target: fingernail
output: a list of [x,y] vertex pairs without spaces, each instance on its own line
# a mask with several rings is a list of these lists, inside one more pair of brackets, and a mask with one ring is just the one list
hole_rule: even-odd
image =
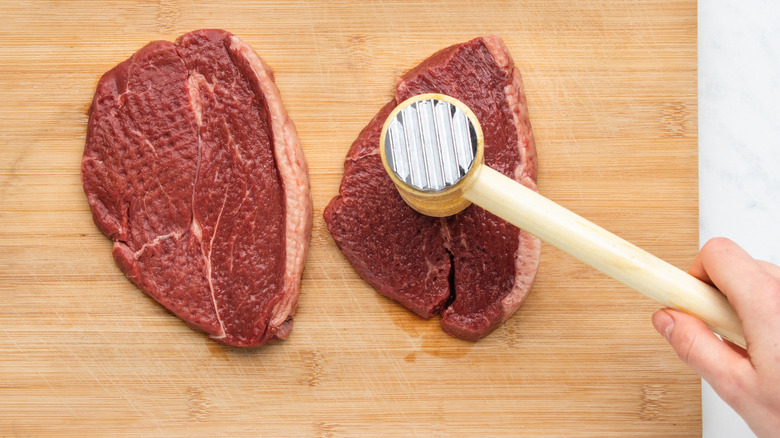
[[670,339],[671,333],[674,327],[675,322],[670,314],[663,310],[659,310],[654,316],[653,321],[654,326],[658,332],[662,335],[668,340]]

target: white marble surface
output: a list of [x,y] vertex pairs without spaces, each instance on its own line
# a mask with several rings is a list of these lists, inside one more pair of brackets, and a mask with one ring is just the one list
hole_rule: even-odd
[[[717,235],[730,237],[756,257],[780,264],[780,138],[780,0],[702,0],[698,4],[699,95],[700,244]],[[702,386],[703,436],[707,438],[746,437],[754,436],[743,422],[704,381]]]

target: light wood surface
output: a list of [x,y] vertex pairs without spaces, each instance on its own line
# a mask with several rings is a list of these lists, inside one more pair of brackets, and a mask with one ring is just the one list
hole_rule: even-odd
[[[539,155],[539,187],[542,194],[685,270],[697,250],[697,135],[696,2],[689,0],[649,1],[381,2],[189,2],[172,0],[155,2],[0,2],[0,355],[0,436],[660,436],[700,436],[700,381],[677,358],[649,323],[657,304],[545,244],[538,276],[526,305],[489,337],[473,344],[443,335],[436,319],[423,321],[379,295],[357,276],[328,235],[320,214],[340,183],[343,159],[357,133],[392,95],[393,84],[402,73],[438,49],[483,34],[501,35],[522,72]],[[272,66],[287,109],[296,124],[310,167],[315,212],[313,232],[294,329],[288,340],[254,350],[227,349],[194,332],[134,287],[112,262],[109,242],[93,225],[78,175],[89,106],[99,76],[152,39],[173,39],[186,31],[208,27],[226,28],[247,42]]]

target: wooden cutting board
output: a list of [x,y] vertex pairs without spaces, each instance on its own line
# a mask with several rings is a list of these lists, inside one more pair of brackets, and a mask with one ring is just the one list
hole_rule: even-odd
[[[545,244],[537,280],[527,304],[488,338],[473,344],[443,335],[437,319],[422,321],[378,294],[357,276],[328,235],[320,214],[340,183],[344,155],[359,131],[392,95],[394,83],[403,72],[440,48],[487,33],[502,36],[523,74],[539,155],[539,187],[543,194],[685,270],[697,250],[697,103],[696,2],[692,0],[624,1],[387,1],[202,2],[162,1],[3,2],[0,6],[0,412],[0,436],[516,436],[697,436],[701,435],[699,379],[684,366],[649,323],[656,304]],[[273,67],[287,108],[295,122],[310,166],[314,206],[314,225],[294,330],[286,341],[253,350],[227,349],[194,332],[134,287],[112,262],[110,242],[94,227],[78,175],[90,103],[99,76],[148,42],[207,27],[226,28],[245,40]]]

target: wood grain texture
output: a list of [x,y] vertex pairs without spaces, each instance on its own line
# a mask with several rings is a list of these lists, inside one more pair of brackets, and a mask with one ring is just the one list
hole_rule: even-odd
[[[619,1],[390,1],[197,2],[167,1],[0,2],[0,401],[0,436],[601,436],[700,436],[700,381],[677,358],[649,323],[654,303],[545,244],[539,274],[527,304],[488,338],[473,344],[443,335],[436,319],[423,321],[377,294],[357,276],[328,235],[320,214],[340,183],[343,157],[359,131],[391,96],[398,76],[438,49],[488,33],[502,36],[523,74],[539,155],[539,188],[547,197],[685,270],[697,249],[697,130],[696,3],[691,0]],[[315,212],[314,227],[294,329],[288,340],[252,351],[225,348],[192,331],[133,286],[113,264],[110,242],[94,227],[78,175],[89,106],[99,76],[149,41],[174,38],[192,29],[223,27],[246,41],[272,66],[287,109],[296,124],[310,167]]]

